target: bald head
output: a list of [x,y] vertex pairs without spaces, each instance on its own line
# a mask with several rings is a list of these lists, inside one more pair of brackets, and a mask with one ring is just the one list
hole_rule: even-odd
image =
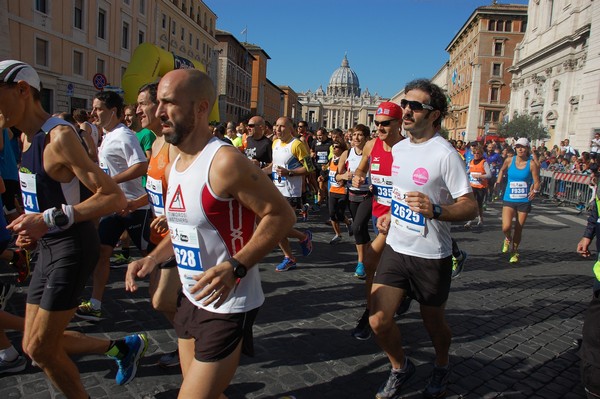
[[208,113],[212,108],[216,98],[215,87],[210,77],[205,73],[195,69],[178,69],[169,72],[162,78],[159,85],[171,85],[178,94],[184,96],[194,102],[208,101]]

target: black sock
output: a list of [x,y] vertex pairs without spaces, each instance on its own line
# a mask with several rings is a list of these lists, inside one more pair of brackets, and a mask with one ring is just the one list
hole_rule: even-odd
[[108,356],[115,357],[121,359],[125,357],[129,353],[129,348],[126,343],[124,339],[120,339],[115,341],[111,340],[108,350],[105,352]]
[[128,258],[129,258],[130,254],[130,248],[128,247],[123,247],[121,251],[121,252],[123,256],[123,257]]

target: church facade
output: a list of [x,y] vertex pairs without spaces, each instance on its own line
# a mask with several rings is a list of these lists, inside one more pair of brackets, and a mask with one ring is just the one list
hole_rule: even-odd
[[307,122],[311,131],[323,127],[330,129],[338,128],[345,130],[360,123],[375,128],[373,123],[377,107],[384,99],[377,94],[371,95],[367,87],[363,92],[360,87],[358,76],[350,67],[347,57],[345,55],[340,67],[333,72],[326,90],[320,86],[314,93],[310,90],[298,94],[298,100],[302,107],[301,118]]

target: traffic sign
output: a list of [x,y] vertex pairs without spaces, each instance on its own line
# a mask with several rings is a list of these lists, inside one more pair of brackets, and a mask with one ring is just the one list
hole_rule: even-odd
[[71,83],[70,82],[67,86],[67,96],[73,96],[74,92],[74,85]]
[[106,76],[100,73],[96,73],[93,77],[93,84],[96,89],[101,90],[107,85],[107,80]]
[[464,138],[466,135],[466,131],[464,131],[461,133]]

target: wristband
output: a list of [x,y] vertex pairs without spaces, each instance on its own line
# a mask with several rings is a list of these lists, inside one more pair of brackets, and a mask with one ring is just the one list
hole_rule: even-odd
[[72,226],[74,224],[75,220],[74,209],[73,205],[69,205],[63,204],[62,206],[62,210],[64,214],[68,217],[68,221],[67,225],[60,227],[61,229],[65,230]]

